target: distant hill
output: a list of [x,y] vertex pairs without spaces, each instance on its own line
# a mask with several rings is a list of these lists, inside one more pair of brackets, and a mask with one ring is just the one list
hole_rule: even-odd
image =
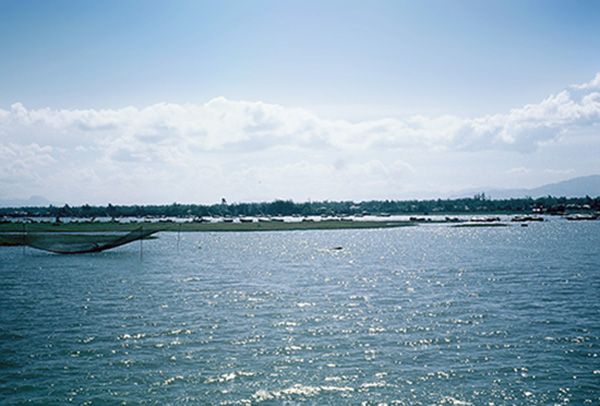
[[0,199],[0,207],[46,207],[52,204],[49,200],[41,196],[32,196],[28,199]]
[[[397,200],[412,200],[416,199],[423,200],[470,198],[477,194],[485,193],[486,197],[493,200],[530,197],[537,198],[549,196],[558,197],[582,197],[589,196],[595,198],[600,196],[600,175],[589,175],[591,176],[578,177],[565,181],[544,185],[536,188],[528,189],[494,189],[485,187],[465,190],[456,193],[452,193],[445,195],[440,195],[429,192],[414,193],[412,197]],[[59,207],[65,204],[53,202],[41,196],[32,196],[28,199],[0,199],[0,208],[37,207],[47,207],[51,205]]]
[[533,196],[540,197],[550,195],[554,196],[577,197],[583,197],[587,196],[594,197],[600,196],[600,175],[590,175],[592,176],[580,177],[565,181],[547,185],[532,189]]
[[484,192],[490,199],[504,199],[530,197],[535,198],[544,197],[549,195],[556,197],[586,197],[584,196],[596,197],[600,196],[600,175],[589,175],[591,176],[579,177],[564,181],[545,185],[536,188],[528,189],[493,189],[485,188],[462,191],[453,197],[472,197],[474,194]]

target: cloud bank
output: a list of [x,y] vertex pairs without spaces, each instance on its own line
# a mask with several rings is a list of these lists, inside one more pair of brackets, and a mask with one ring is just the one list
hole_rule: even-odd
[[185,201],[212,202],[222,195],[234,195],[241,199],[318,198],[380,198],[391,190],[408,190],[423,185],[425,158],[414,158],[420,155],[434,156],[452,163],[452,156],[470,157],[488,155],[495,152],[524,160],[553,144],[565,144],[585,136],[588,141],[596,139],[600,125],[600,73],[590,82],[572,86],[535,104],[513,109],[506,113],[468,119],[454,116],[427,117],[416,116],[405,119],[387,118],[356,123],[322,118],[306,110],[259,102],[234,101],[219,97],[203,105],[162,103],[139,109],[134,107],[100,110],[77,110],[29,109],[17,102],[6,110],[0,109],[0,195],[7,198],[35,194],[49,195],[56,199],[103,203],[109,200],[126,203]]

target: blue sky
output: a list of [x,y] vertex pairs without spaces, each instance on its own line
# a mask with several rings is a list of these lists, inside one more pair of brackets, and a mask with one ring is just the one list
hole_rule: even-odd
[[33,194],[72,204],[214,202],[225,196],[230,201],[271,200],[410,198],[476,187],[530,187],[600,172],[598,156],[600,69],[600,3],[593,1],[214,1],[0,1],[0,151],[4,158],[0,168],[0,198],[26,198]]

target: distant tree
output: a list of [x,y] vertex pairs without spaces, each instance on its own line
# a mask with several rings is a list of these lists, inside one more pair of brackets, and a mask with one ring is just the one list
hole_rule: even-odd
[[290,200],[276,200],[271,203],[268,210],[270,215],[285,215],[283,216],[295,214],[295,210],[296,208],[294,202]]
[[117,208],[110,203],[109,203],[106,209],[106,214],[109,216],[107,217],[115,218],[118,214]]

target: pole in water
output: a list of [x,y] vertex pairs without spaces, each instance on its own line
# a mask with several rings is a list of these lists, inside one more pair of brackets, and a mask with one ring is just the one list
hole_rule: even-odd
[[[143,238],[140,238],[140,259],[144,258],[143,257]],[[143,226],[141,226],[141,234],[143,234]]]
[[25,254],[26,243],[27,239],[27,229],[26,222],[28,220],[23,221],[23,236],[22,247],[23,245],[22,253]]

